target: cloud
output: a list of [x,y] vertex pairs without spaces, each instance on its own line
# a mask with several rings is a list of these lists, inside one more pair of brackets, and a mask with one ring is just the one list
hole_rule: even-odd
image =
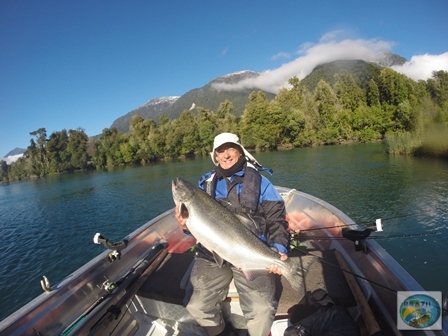
[[275,55],[271,57],[272,62],[273,61],[276,61],[282,59],[287,59],[291,58],[291,55],[288,53],[284,52],[280,52]]
[[[394,43],[390,41],[386,41],[377,39],[337,39],[344,34],[340,31],[326,33],[317,44],[309,42],[302,44],[297,52],[299,56],[295,59],[282,65],[276,69],[272,70],[267,70],[258,77],[244,80],[234,84],[219,83],[214,85],[215,89],[234,90],[243,88],[254,89],[261,89],[268,92],[276,93],[282,88],[289,87],[288,81],[291,77],[295,76],[301,79],[305,78],[316,66],[337,60],[350,60],[361,59],[367,61],[375,61],[385,52],[391,52]],[[448,57],[448,53],[437,56],[415,56],[400,69],[396,69],[396,71],[410,75],[415,69],[419,68],[418,74],[427,78],[431,77],[432,70],[440,70],[442,66]],[[287,55],[279,52],[275,57]]]
[[23,154],[16,154],[18,155],[14,155],[6,157],[0,158],[0,161],[4,161],[9,165],[14,162],[18,160],[19,158],[23,157]]
[[409,77],[415,80],[425,80],[432,77],[432,72],[440,70],[448,71],[448,52],[438,55],[429,55],[431,54],[417,55],[413,56],[410,61],[407,62],[400,66],[392,66],[392,69]]

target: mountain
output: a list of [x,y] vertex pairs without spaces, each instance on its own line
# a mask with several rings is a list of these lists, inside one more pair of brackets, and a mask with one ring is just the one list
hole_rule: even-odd
[[24,155],[22,154],[27,150],[20,148],[16,148],[6,154],[3,158],[1,157],[0,156],[0,161],[4,161],[9,165],[17,160]]
[[[220,104],[226,100],[232,101],[234,105],[234,114],[238,116],[242,115],[246,105],[249,101],[249,95],[257,88],[227,91],[223,90],[217,90],[214,86],[214,84],[234,84],[245,79],[258,77],[260,74],[255,72],[246,70],[219,77],[213,80],[201,88],[194,89],[181,96],[166,113],[166,114],[170,119],[179,117],[182,112],[190,107],[193,103],[197,106],[200,106],[209,110],[216,112]],[[275,95],[271,93],[265,92],[267,98],[272,99]]]
[[301,85],[307,86],[310,91],[314,90],[320,80],[324,80],[332,86],[335,82],[335,75],[343,70],[347,70],[353,77],[358,85],[362,88],[366,87],[371,78],[375,79],[379,77],[382,67],[378,64],[367,62],[360,60],[341,60],[339,61],[335,61],[317,66],[310,74],[300,81]]
[[[157,121],[162,114],[166,115],[170,119],[178,118],[183,111],[189,109],[193,103],[197,106],[216,112],[220,104],[226,100],[232,101],[234,105],[234,114],[239,116],[243,114],[245,106],[249,101],[249,97],[250,93],[258,89],[247,89],[227,91],[215,89],[213,85],[222,83],[229,84],[233,84],[245,79],[250,78],[258,77],[259,73],[245,70],[216,78],[201,88],[196,88],[191,90],[179,97],[166,97],[153,99],[138,108],[115,120],[110,128],[116,127],[120,131],[125,132],[129,132],[129,127],[132,116],[136,114],[140,115],[143,119],[152,119]],[[275,95],[271,93],[265,92],[267,98],[272,99]]]
[[[123,116],[117,119],[112,123],[111,128],[116,128],[122,132],[129,132],[129,127],[132,116],[136,114],[140,115],[143,119],[152,119],[157,122],[161,115],[165,115],[170,119],[178,118],[183,111],[188,109],[194,104],[209,110],[216,112],[220,104],[226,100],[232,101],[234,105],[234,114],[240,116],[243,114],[245,106],[249,101],[249,95],[258,88],[227,91],[223,90],[217,90],[213,84],[234,84],[248,78],[255,78],[261,75],[256,72],[247,70],[229,74],[215,79],[200,88],[196,88],[191,90],[179,97],[175,96],[158,98],[152,99],[143,105],[135,109]],[[312,72],[299,83],[306,86],[313,91],[320,79],[324,80],[331,84],[334,84],[334,75],[344,69],[350,72],[360,87],[365,88],[369,79],[379,77],[381,69],[395,65],[401,65],[405,63],[406,59],[398,55],[389,53],[378,53],[370,61],[356,60],[340,60],[320,65],[314,68]],[[265,92],[267,98],[271,100],[275,97],[275,94]]]
[[14,156],[16,155],[23,154],[26,150],[22,148],[16,148],[7,153],[4,157],[6,158],[10,156]]
[[371,61],[371,62],[376,63],[381,66],[384,67],[390,67],[396,65],[403,65],[406,61],[407,63],[407,59],[399,55],[390,53],[388,52],[379,52]]
[[335,83],[335,75],[343,70],[348,71],[353,77],[358,85],[362,88],[366,88],[370,79],[377,79],[379,76],[382,69],[388,67],[395,65],[401,65],[405,63],[406,59],[398,55],[387,53],[379,53],[373,61],[353,60],[339,60],[316,66],[310,74],[300,81],[301,84],[308,87],[312,92],[321,79],[332,85]]
[[119,131],[124,132],[124,133],[129,132],[129,128],[131,120],[133,115],[138,114],[144,119],[153,119],[157,121],[159,116],[165,113],[179,98],[178,96],[167,96],[169,97],[154,98],[149,101],[143,105],[121,117],[116,119],[112,124],[110,128],[115,128]]

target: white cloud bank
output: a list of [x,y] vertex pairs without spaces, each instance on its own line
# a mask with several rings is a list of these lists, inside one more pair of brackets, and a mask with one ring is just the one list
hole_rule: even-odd
[[392,69],[409,77],[415,80],[425,80],[432,77],[432,72],[434,71],[443,70],[448,71],[448,51],[440,55],[432,55],[428,54],[420,55],[413,56],[410,61],[407,62],[401,66],[392,66]]
[[6,157],[0,158],[0,161],[4,161],[9,165],[14,162],[18,160],[19,158],[23,156],[23,154],[16,154],[18,155],[14,155]]
[[[247,79],[235,84],[215,84],[215,88],[227,90],[246,88],[252,89],[253,88],[261,89],[268,92],[277,93],[281,88],[289,86],[288,81],[291,77],[295,76],[301,79],[305,78],[316,66],[338,60],[352,60],[361,59],[367,61],[375,61],[380,59],[384,52],[391,52],[393,46],[392,42],[373,39],[369,40],[363,39],[349,39],[337,40],[338,32],[325,34],[317,44],[307,43],[301,46],[297,53],[300,56],[289,62],[285,63],[276,69],[263,72],[259,77],[251,79]],[[393,67],[394,70],[403,74],[415,80],[430,78],[433,70],[443,70],[448,71],[448,52],[440,55],[421,55],[413,56],[410,61],[399,67]],[[274,56],[273,59],[286,58],[286,54],[281,52]]]

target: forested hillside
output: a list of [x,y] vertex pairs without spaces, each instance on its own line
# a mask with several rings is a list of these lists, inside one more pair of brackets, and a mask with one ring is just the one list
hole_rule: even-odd
[[[147,103],[119,118],[114,121],[110,128],[117,128],[117,130],[124,132],[129,132],[131,123],[132,116],[138,115],[144,119],[149,119],[158,120],[160,116],[164,115],[170,119],[178,118],[184,110],[190,108],[193,104],[209,110],[216,111],[221,103],[227,100],[232,101],[234,108],[234,112],[238,117],[243,114],[245,106],[248,102],[248,98],[252,90],[248,89],[230,90],[217,90],[214,85],[220,83],[233,84],[246,79],[259,77],[259,73],[251,71],[243,71],[216,78],[202,87],[193,89],[178,97],[165,97],[152,99]],[[272,99],[276,95],[266,92],[265,93],[268,98]]]
[[185,109],[178,118],[170,119],[163,114],[158,120],[145,119],[138,115],[133,115],[129,133],[123,133],[114,128],[106,128],[98,138],[89,138],[82,129],[54,132],[48,136],[44,127],[31,133],[31,143],[23,157],[9,167],[3,161],[1,167],[1,180],[8,181],[87,169],[99,169],[128,164],[145,164],[165,159],[209,155],[215,134],[226,131],[238,133],[246,148],[254,150],[270,150],[299,147],[380,141],[387,140],[389,153],[429,155],[448,157],[448,71],[435,71],[431,79],[417,82],[389,68],[384,68],[369,75],[355,76],[346,69],[323,76],[315,83],[309,79],[301,82],[295,77],[289,80],[291,87],[282,89],[273,99],[268,99],[265,93],[258,91],[251,92],[242,115],[235,115],[234,103],[228,100],[222,101],[215,111],[199,106],[192,110]]

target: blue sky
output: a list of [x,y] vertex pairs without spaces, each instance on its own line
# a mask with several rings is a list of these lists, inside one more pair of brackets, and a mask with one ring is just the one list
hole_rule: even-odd
[[46,128],[48,136],[55,131],[83,128],[88,135],[98,135],[116,119],[154,98],[166,96],[179,96],[195,88],[201,87],[219,76],[243,70],[267,72],[255,85],[275,92],[287,83],[287,79],[295,75],[302,79],[317,64],[340,58],[367,58],[380,51],[389,51],[405,57],[409,62],[400,71],[416,79],[427,77],[431,70],[448,70],[448,0],[412,0],[342,1],[332,0],[310,1],[286,0],[278,1],[228,0],[154,1],[78,0],[74,1],[46,0],[0,0],[0,157],[16,147],[26,148],[31,138],[29,133],[42,127]]

